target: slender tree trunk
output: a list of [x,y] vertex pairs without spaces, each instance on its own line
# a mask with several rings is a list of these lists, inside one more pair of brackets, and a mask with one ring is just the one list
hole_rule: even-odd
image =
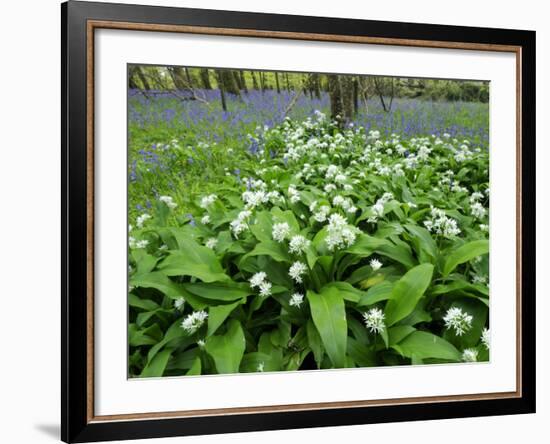
[[335,75],[328,75],[328,85],[330,100],[331,119],[337,122],[338,126],[342,126],[343,122],[343,106],[341,84],[339,76]]
[[215,72],[218,85],[218,88],[220,92],[220,97],[222,108],[223,111],[227,111],[227,107],[225,93],[225,86],[223,77],[222,72],[224,71],[216,70]]
[[256,76],[256,75],[254,71],[250,71],[252,79],[253,85],[253,89],[255,90],[259,90],[258,82]]
[[281,91],[280,86],[279,77],[279,73],[277,72],[275,72],[276,89],[278,94],[280,94]]
[[141,67],[137,66],[139,67],[136,67],[136,72],[138,77],[142,84],[144,90],[149,90],[152,88],[151,87]]
[[246,83],[246,79],[244,73],[244,71],[240,70],[239,73],[240,78],[241,82],[241,89],[244,90],[245,93],[248,93],[248,89]]
[[289,77],[288,73],[285,73],[286,87],[287,91],[290,91],[291,89],[290,84]]
[[200,72],[200,76],[203,88],[208,90],[212,89],[212,86],[210,80],[209,70],[207,69],[201,69]]

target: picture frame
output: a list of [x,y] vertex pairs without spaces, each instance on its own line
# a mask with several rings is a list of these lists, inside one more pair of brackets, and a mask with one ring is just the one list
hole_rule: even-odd
[[[314,17],[69,1],[61,5],[62,39],[62,246],[62,316],[61,435],[64,442],[84,442],[345,425],[497,415],[535,413],[535,143],[535,32],[527,31]],[[442,51],[464,50],[487,54],[509,54],[515,58],[515,178],[515,253],[510,260],[515,271],[515,390],[499,392],[422,396],[407,396],[376,399],[258,405],[251,407],[225,407],[152,412],[141,411],[125,414],[96,414],[98,386],[96,333],[98,322],[94,297],[103,277],[96,272],[97,204],[105,195],[96,191],[104,177],[97,174],[95,143],[102,128],[97,126],[96,80],[98,47],[94,44],[96,32],[102,29],[133,33],[145,41],[154,34],[171,35],[215,36],[220,38],[273,39],[283,44],[297,41],[349,45],[371,45],[377,48],[396,47],[420,51],[431,49]]]

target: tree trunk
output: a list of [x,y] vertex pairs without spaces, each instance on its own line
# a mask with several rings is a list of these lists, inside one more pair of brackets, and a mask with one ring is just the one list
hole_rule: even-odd
[[331,119],[337,122],[338,126],[342,126],[343,122],[343,106],[341,84],[339,76],[335,75],[328,75],[328,85],[330,100]]
[[258,83],[255,72],[254,71],[250,71],[253,83],[253,88],[254,90],[258,90],[259,88]]
[[210,80],[209,70],[207,69],[201,69],[200,72],[200,76],[203,88],[208,90],[212,89],[212,86]]
[[224,71],[216,70],[215,72],[218,85],[218,88],[220,92],[220,98],[223,111],[227,111],[227,107],[225,93],[225,88],[224,81],[222,73]]
[[246,79],[244,75],[244,71],[240,70],[239,72],[239,76],[241,81],[241,89],[244,90],[245,93],[248,93],[248,89],[246,83]]
[[276,89],[278,94],[280,94],[281,91],[280,88],[279,76],[278,72],[275,72]]
[[151,88],[149,83],[146,77],[141,68],[140,66],[136,67],[136,72],[138,77],[142,84],[144,90],[150,90]]

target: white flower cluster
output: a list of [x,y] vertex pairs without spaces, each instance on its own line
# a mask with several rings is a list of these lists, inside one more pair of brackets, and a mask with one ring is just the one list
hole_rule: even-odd
[[288,193],[290,201],[293,204],[298,202],[301,200],[300,195],[300,194],[295,187],[296,186],[290,185],[288,188]]
[[369,264],[373,271],[376,271],[381,268],[383,264],[378,260],[375,258],[369,262]]
[[140,249],[145,248],[149,245],[149,241],[147,240],[136,240],[134,237],[130,236],[129,239],[129,247],[132,249]]
[[305,252],[309,247],[311,245],[311,241],[301,235],[294,235],[291,239],[289,243],[289,252],[295,254],[301,254]]
[[335,207],[339,207],[343,208],[346,212],[352,214],[356,213],[357,209],[353,204],[353,202],[350,198],[346,198],[342,196],[338,195],[334,197],[333,202],[332,202]]
[[468,348],[468,349],[463,350],[462,357],[462,361],[465,362],[477,362],[478,352],[477,350],[472,348]]
[[255,191],[245,191],[242,195],[242,200],[245,202],[246,208],[251,209],[269,201],[269,196],[265,191],[261,190]]
[[290,234],[290,228],[289,224],[285,222],[280,222],[282,223],[275,223],[272,228],[272,236],[275,241],[280,243],[284,241]]
[[289,305],[292,306],[299,308],[303,302],[304,298],[304,295],[300,293],[293,293],[290,298]]
[[377,222],[378,218],[382,217],[384,214],[384,205],[394,197],[391,192],[385,192],[381,198],[379,198],[371,208],[373,215],[367,219],[368,222],[373,223]]
[[144,223],[152,217],[148,214],[145,213],[137,217],[136,221],[136,225],[138,228],[142,228]]
[[204,323],[208,317],[208,313],[203,310],[199,311],[195,311],[187,316],[182,322],[181,326],[188,334],[192,334],[196,332]]
[[289,276],[297,283],[302,283],[303,281],[303,276],[307,271],[308,269],[305,263],[299,261],[295,261],[291,266],[289,270]]
[[451,238],[458,235],[462,232],[458,227],[457,220],[447,217],[444,211],[431,206],[431,218],[423,222],[427,230],[429,231],[447,238]]
[[272,285],[269,281],[266,280],[267,276],[266,272],[258,272],[251,277],[249,281],[251,289],[258,287],[260,296],[265,297],[271,295]]
[[215,249],[218,243],[218,241],[216,238],[212,237],[206,240],[205,246],[210,249]]
[[481,339],[481,341],[488,351],[490,348],[490,330],[486,328],[484,328],[482,332]]
[[185,299],[182,297],[180,297],[174,300],[174,306],[176,310],[183,310],[185,302]]
[[363,313],[363,316],[366,327],[371,333],[379,334],[384,330],[385,326],[384,320],[385,316],[383,312],[378,308],[372,308],[367,312]]
[[212,194],[202,197],[200,204],[200,207],[204,209],[206,209],[211,205],[217,200],[217,195],[213,194]]
[[325,241],[329,250],[331,251],[353,245],[356,239],[358,229],[348,224],[346,218],[338,214],[332,214],[329,218],[329,222],[327,228],[327,234]]
[[238,214],[237,218],[230,223],[230,228],[236,238],[244,231],[248,229],[248,218],[252,215],[251,211],[247,210],[243,210]]
[[207,225],[210,224],[211,220],[209,215],[207,214],[201,218],[201,222],[203,225]]
[[461,336],[465,333],[471,329],[473,317],[466,312],[463,312],[461,308],[457,307],[450,307],[443,318],[444,323],[448,329],[454,329],[456,335]]
[[160,201],[165,203],[170,209],[173,209],[177,207],[177,204],[174,202],[172,197],[170,196],[160,196],[159,199]]

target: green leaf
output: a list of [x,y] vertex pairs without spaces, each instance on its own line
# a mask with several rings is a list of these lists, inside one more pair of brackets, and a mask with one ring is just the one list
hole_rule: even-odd
[[134,249],[131,254],[134,259],[136,263],[136,274],[143,274],[151,272],[154,268],[159,259],[158,258],[148,254],[144,249]]
[[144,275],[135,275],[130,278],[130,285],[135,287],[150,288],[156,289],[173,299],[176,299],[180,297],[185,297],[186,294],[184,289],[178,284],[170,280],[166,275],[161,272],[152,272]]
[[435,358],[453,361],[460,361],[461,357],[460,353],[453,345],[441,338],[433,334],[422,331],[416,331],[405,337],[399,344],[391,345],[394,349],[404,356],[410,358],[414,355],[416,359],[420,359]]
[[272,217],[270,213],[266,211],[263,211],[256,214],[256,223],[250,227],[251,231],[259,242],[268,242],[272,241]]
[[420,260],[420,262],[429,262],[434,263],[438,255],[438,249],[435,241],[428,230],[418,225],[407,224],[405,227],[411,235],[411,241],[414,246]]
[[374,251],[380,255],[388,257],[402,264],[408,269],[414,268],[416,261],[412,255],[411,251],[403,245],[396,245],[388,242],[384,245],[382,245]]
[[273,218],[273,223],[281,223],[286,222],[289,226],[292,233],[297,233],[301,230],[298,222],[294,214],[291,210],[282,211],[279,207],[273,207],[271,211]]
[[239,322],[235,320],[231,320],[228,325],[228,329],[226,333],[222,335],[211,336],[207,339],[205,347],[207,353],[211,356],[215,364],[218,374],[238,373],[240,364],[245,350],[245,337],[241,326]]
[[208,282],[225,281],[230,279],[225,273],[214,252],[212,249],[200,245],[191,239],[187,239],[184,243],[182,250],[173,251],[159,264],[158,268],[168,276],[190,276],[195,277],[204,282]]
[[364,257],[368,257],[377,249],[381,247],[391,245],[389,241],[382,239],[370,236],[366,234],[360,234],[357,238],[356,242],[350,247],[345,250],[346,252]]
[[226,319],[230,314],[238,305],[243,303],[242,300],[231,304],[225,305],[211,306],[209,309],[208,323],[208,327],[207,336],[214,334],[219,327]]
[[140,376],[143,377],[159,377],[163,375],[165,369],[172,352],[170,349],[166,349],[156,355],[144,368]]
[[187,376],[196,375],[200,375],[201,373],[201,361],[200,357],[196,357],[191,367],[187,373],[186,374]]
[[330,358],[335,368],[344,368],[346,364],[347,325],[344,301],[336,288],[326,288],[320,294],[307,290],[307,298],[309,302],[313,321],[319,333],[326,351]]
[[324,351],[321,338],[315,326],[311,320],[308,320],[306,325],[308,342],[309,346],[313,352],[315,361],[318,368],[321,368],[321,364],[323,360],[324,355]]
[[131,292],[128,296],[128,303],[130,307],[137,308],[147,311],[152,311],[160,307],[156,302],[148,299],[141,299],[136,295]]
[[411,269],[398,281],[394,285],[390,299],[387,303],[385,309],[385,315],[386,325],[390,326],[412,313],[417,304],[430,284],[434,267],[432,264],[421,264]]
[[416,330],[414,327],[408,325],[406,326],[398,326],[392,327],[388,329],[388,337],[390,345],[398,344],[400,342]]
[[476,241],[469,242],[459,247],[450,253],[445,261],[442,272],[443,276],[449,275],[458,265],[469,261],[479,256],[489,253],[489,240],[478,240]]
[[244,283],[240,284],[234,283],[199,283],[186,283],[182,284],[185,290],[192,294],[208,299],[220,301],[234,301],[249,296],[253,293],[248,284]]
[[353,359],[358,366],[363,367],[371,367],[376,366],[376,353],[370,348],[362,344],[358,341],[353,338],[348,337],[347,348],[347,352],[349,356]]
[[368,291],[363,293],[357,305],[360,307],[363,306],[368,306],[376,303],[382,301],[390,299],[392,296],[393,287],[393,283],[385,281],[371,287]]
[[338,290],[343,299],[348,301],[357,303],[361,298],[365,296],[365,292],[357,289],[347,282],[339,281],[335,281],[337,282],[332,282],[324,286],[321,292],[326,289],[334,288]]
[[270,257],[276,261],[281,262],[286,262],[290,263],[292,260],[285,247],[282,243],[278,243],[270,240],[271,241],[263,241],[257,244],[252,251],[245,255],[242,259],[243,261],[250,257],[255,256],[265,255]]

